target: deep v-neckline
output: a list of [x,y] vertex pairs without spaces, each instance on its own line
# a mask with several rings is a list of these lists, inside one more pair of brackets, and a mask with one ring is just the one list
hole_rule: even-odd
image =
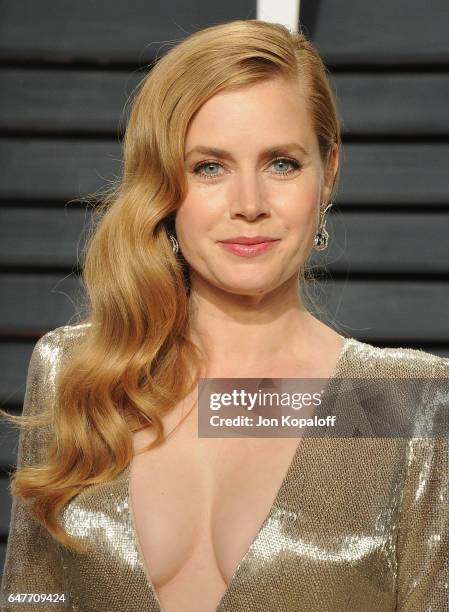
[[[282,510],[280,502],[292,476],[300,462],[301,455],[308,446],[303,444],[305,438],[302,437],[295,448],[294,454],[275,496],[268,513],[259,528],[254,538],[233,573],[227,587],[216,606],[211,612],[225,612],[226,599],[230,596],[237,585],[239,576],[245,563],[257,546],[267,524],[275,518],[275,514]],[[124,470],[124,479],[127,492],[128,514],[131,536],[137,553],[137,557],[144,573],[147,588],[156,608],[154,612],[166,612],[162,606],[148,571],[144,555],[140,543],[135,524],[132,503],[130,474],[132,461]],[[331,389],[336,380],[343,378],[346,355],[349,345],[356,340],[351,337],[345,337],[332,375],[327,379],[328,383],[322,396],[322,407],[327,401],[328,397],[332,396]]]

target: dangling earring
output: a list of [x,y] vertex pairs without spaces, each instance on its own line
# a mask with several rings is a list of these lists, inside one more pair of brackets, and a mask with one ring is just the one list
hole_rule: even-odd
[[327,248],[329,239],[329,235],[325,227],[326,221],[325,215],[328,209],[332,206],[332,202],[330,202],[325,209],[322,215],[321,220],[320,228],[315,237],[314,242],[314,250],[318,251],[322,251]]
[[328,240],[329,236],[326,230],[324,228],[323,231],[317,233],[314,240],[314,249],[317,251],[322,251],[326,249],[328,245]]
[[169,237],[172,243],[172,249],[175,254],[178,253],[179,249],[179,245],[177,240],[175,236],[173,234],[169,234]]

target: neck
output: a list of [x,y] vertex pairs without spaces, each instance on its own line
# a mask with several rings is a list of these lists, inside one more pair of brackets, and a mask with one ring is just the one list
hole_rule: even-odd
[[322,323],[309,313],[302,303],[296,278],[289,282],[268,293],[257,295],[232,294],[200,282],[192,284],[190,310],[190,331],[191,337],[207,355],[208,360],[214,363],[224,363],[244,361],[246,366],[257,365],[265,361],[272,361],[285,352],[285,347],[303,349],[311,343]]

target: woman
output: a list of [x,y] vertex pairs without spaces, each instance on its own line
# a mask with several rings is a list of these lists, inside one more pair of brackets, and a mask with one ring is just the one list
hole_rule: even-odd
[[[124,142],[124,170],[121,182],[104,200],[103,213],[89,243],[83,273],[90,300],[90,314],[80,323],[51,331],[37,342],[30,364],[24,408],[31,430],[21,435],[16,474],[13,483],[14,501],[2,591],[9,592],[67,593],[69,609],[80,611],[250,612],[441,610],[448,609],[448,439],[266,438],[198,438],[198,378],[308,378],[367,377],[448,379],[449,360],[413,349],[378,348],[337,333],[310,313],[304,304],[305,264],[312,250],[327,247],[326,214],[335,192],[339,169],[340,129],[334,99],[321,58],[305,37],[274,24],[249,19],[214,26],[193,34],[160,59],[143,82],[133,104]],[[41,604],[41,609],[65,609],[61,602]],[[22,609],[17,602],[4,609]]]

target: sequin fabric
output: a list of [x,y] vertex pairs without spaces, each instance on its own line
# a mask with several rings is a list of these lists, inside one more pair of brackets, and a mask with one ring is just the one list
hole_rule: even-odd
[[[449,612],[449,440],[447,436],[420,438],[305,438],[298,447],[270,511],[236,570],[215,612]],[[21,500],[14,497],[2,586],[2,592],[66,592],[71,595],[68,608],[53,604],[2,606],[2,610],[20,611],[34,609],[44,612],[67,610],[79,612],[163,612],[155,591],[147,579],[130,512],[128,494],[129,466],[113,481],[87,487],[64,508],[62,523],[68,532],[88,544],[88,554],[74,554],[59,545],[30,515]],[[348,337],[334,376],[342,377],[409,378],[420,377],[440,380],[449,397],[449,359],[410,348],[379,348]],[[87,327],[83,324],[60,327],[44,335],[35,345],[29,367],[23,413],[33,414],[54,401],[56,373]],[[37,461],[45,445],[45,430],[20,434],[17,462],[21,466]],[[427,419],[434,419],[430,402]]]

